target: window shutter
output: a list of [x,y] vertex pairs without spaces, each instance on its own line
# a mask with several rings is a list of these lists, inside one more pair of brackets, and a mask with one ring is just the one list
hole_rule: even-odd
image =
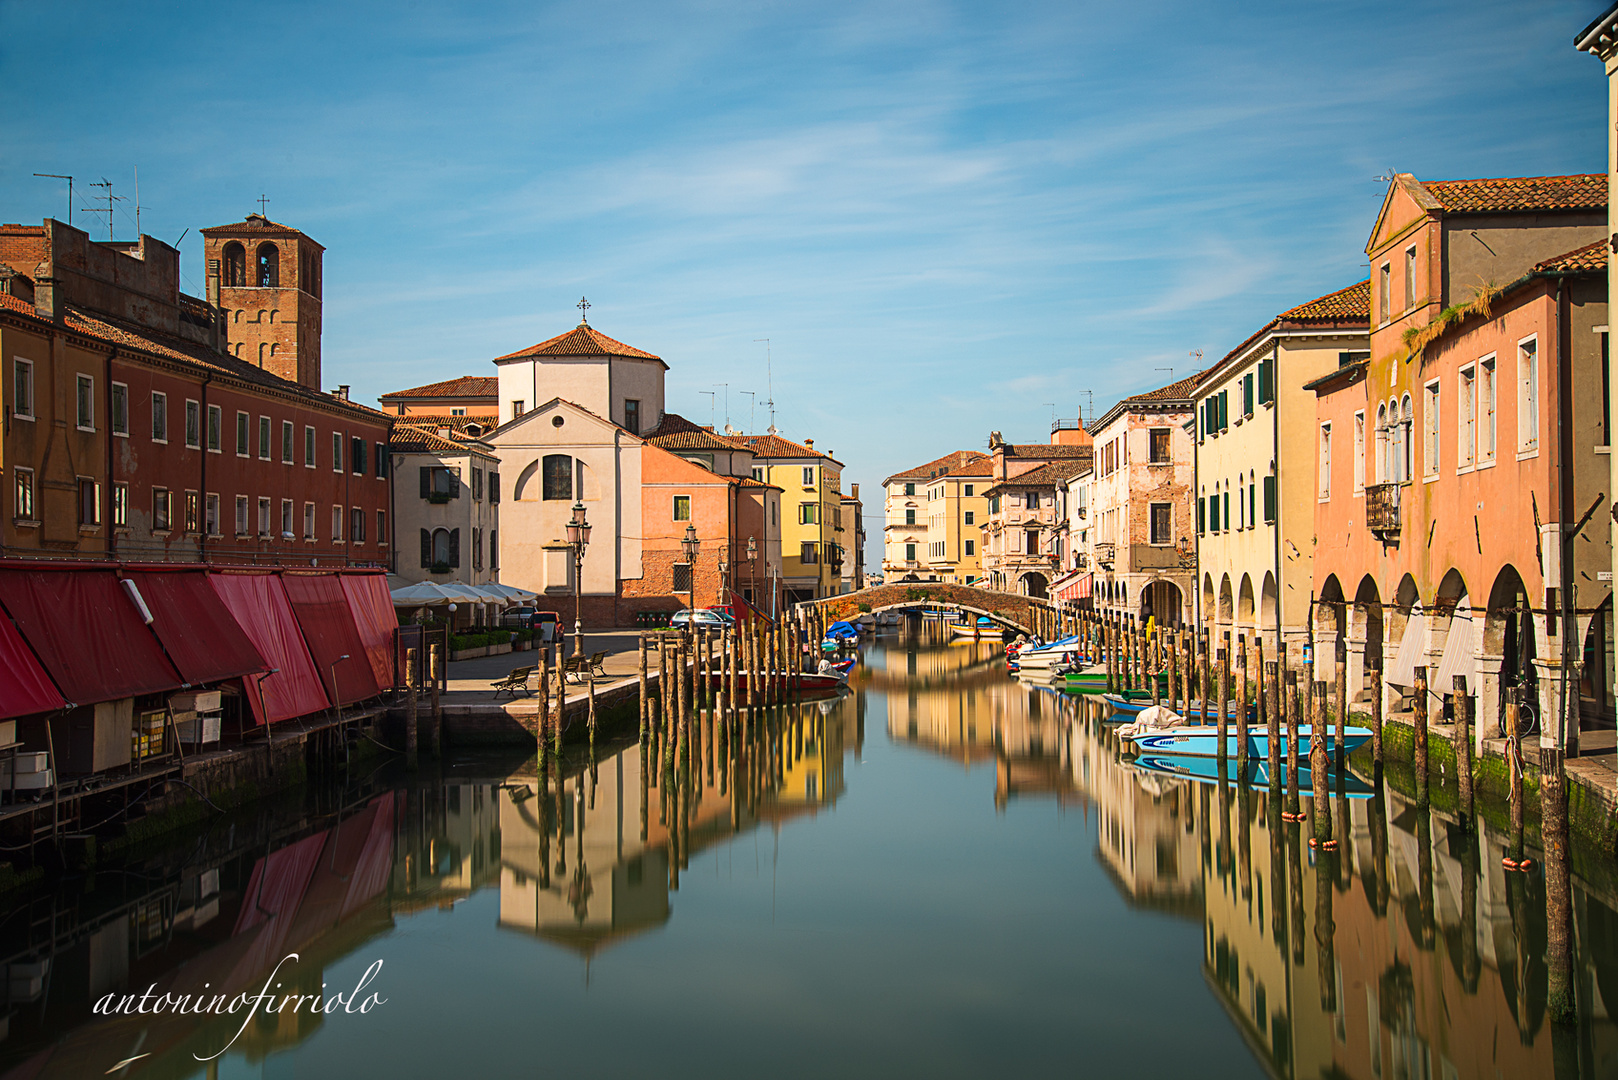
[[429,467],[424,466],[419,468],[420,480],[420,497],[425,500],[430,496],[431,490],[431,471]]
[[451,497],[457,499],[461,498],[461,486],[458,469],[448,469],[449,485]]
[[430,567],[432,563],[432,538],[430,530],[423,528],[420,532],[420,545],[421,567],[425,569]]
[[1200,535],[1206,533],[1206,497],[1199,497],[1197,503],[1197,530]]
[[377,443],[375,447],[375,469],[377,478],[386,478],[388,474],[389,459],[385,444]]
[[1250,525],[1257,520],[1256,509],[1256,485],[1248,484],[1248,517]]
[[449,562],[452,569],[460,569],[460,529],[451,529],[449,540]]
[[1225,529],[1230,529],[1230,494],[1228,490],[1223,493],[1222,521]]
[[1266,523],[1273,523],[1276,519],[1276,476],[1266,476],[1263,481],[1263,495],[1264,519]]
[[500,480],[498,472],[490,472],[488,480],[489,499],[492,504],[498,504],[500,501]]
[[1250,374],[1242,381],[1243,393],[1243,411],[1245,416],[1251,416],[1254,410],[1254,376]]
[[1228,390],[1222,390],[1219,395],[1219,428],[1222,432],[1228,429],[1229,424],[1228,409]]

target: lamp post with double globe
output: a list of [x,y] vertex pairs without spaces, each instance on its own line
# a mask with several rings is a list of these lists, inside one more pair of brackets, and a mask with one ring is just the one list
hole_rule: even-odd
[[572,507],[572,516],[566,527],[567,542],[573,548],[575,567],[574,581],[575,589],[574,656],[581,655],[583,650],[581,606],[582,586],[582,572],[585,550],[589,544],[592,527],[588,522],[585,509],[580,500]]
[[688,604],[693,616],[693,628],[694,623],[696,560],[699,552],[700,544],[694,524],[688,524],[681,546],[688,565],[690,569]]

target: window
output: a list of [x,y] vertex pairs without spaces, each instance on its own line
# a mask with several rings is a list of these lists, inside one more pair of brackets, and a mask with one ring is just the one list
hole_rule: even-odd
[[14,359],[13,413],[16,417],[24,419],[33,419],[35,415],[34,400],[34,370],[32,362],[20,359]]
[[339,505],[333,505],[331,515],[332,537],[333,543],[343,543],[343,508]]
[[200,500],[200,495],[197,491],[187,490],[184,494],[184,503],[183,507],[184,519],[184,531],[188,534],[196,534],[200,532],[201,505]]
[[201,407],[199,402],[188,399],[185,403],[184,423],[185,427],[185,446],[189,448],[200,448],[202,435],[201,426]]
[[693,566],[687,562],[673,565],[673,572],[672,591],[676,593],[688,593],[692,592],[693,574]]
[[367,444],[365,439],[354,436],[351,440],[351,459],[350,466],[353,474],[364,476],[367,471]]
[[1024,554],[1034,555],[1038,554],[1040,550],[1040,532],[1037,530],[1024,530]]
[[272,433],[271,418],[267,416],[259,416],[258,446],[257,457],[262,460],[269,460],[271,456]]
[[207,449],[211,452],[222,452],[222,410],[220,406],[210,405],[207,410]]
[[151,396],[151,425],[152,441],[166,444],[168,435],[167,418],[167,399],[166,394],[159,392],[153,392]]
[[[388,534],[386,526],[386,511],[382,510],[378,510],[376,515],[377,525],[376,542],[380,545],[386,545],[388,541]],[[491,545],[492,543],[493,532],[491,529]],[[495,568],[491,561],[491,569]]]
[[[489,535],[489,564],[491,571],[499,570],[498,530],[491,529]],[[379,534],[382,518],[382,512],[379,512]],[[384,533],[378,536],[381,543],[381,537]]]
[[522,417],[525,412],[525,401],[522,399],[516,399],[512,401],[512,413],[513,419]]
[[1496,395],[1495,358],[1491,356],[1480,362],[1480,373],[1478,414],[1480,424],[1479,457],[1481,461],[1492,462],[1495,456],[1496,438]]
[[1365,415],[1362,410],[1354,414],[1354,430],[1353,489],[1357,493],[1363,490],[1365,483]]
[[1173,543],[1172,526],[1172,505],[1168,503],[1151,503],[1150,508],[1150,542],[1155,545],[1167,545]]
[[363,508],[356,506],[351,508],[351,527],[349,541],[355,544],[359,544],[365,542],[366,514]]
[[282,539],[291,540],[294,536],[294,504],[292,499],[282,499],[280,505],[280,534]]
[[127,482],[114,482],[112,496],[112,523],[114,527],[124,528],[128,525],[129,496]]
[[79,477],[78,482],[79,526],[84,527],[95,527],[101,524],[100,507],[100,493],[99,484],[92,478]]
[[481,571],[483,567],[482,549],[482,529],[474,526],[471,530],[472,552],[472,570]]
[[975,524],[975,511],[966,511],[964,514],[964,524],[969,526]]
[[245,249],[242,244],[236,241],[231,241],[225,245],[223,252],[223,285],[227,287],[246,287],[246,260]]
[[624,428],[632,434],[640,435],[640,400],[626,399],[624,403]]
[[386,478],[388,474],[389,455],[386,450],[386,444],[378,442],[373,444],[374,454],[374,473],[377,478]]
[[316,525],[316,505],[312,502],[305,502],[303,512],[303,538],[307,541],[312,541],[316,539],[315,533]]
[[1199,496],[1197,503],[1197,531],[1199,535],[1204,535],[1207,531],[1207,500],[1206,496]]
[[673,499],[673,521],[691,521],[691,497],[687,495],[675,495]]
[[904,486],[904,495],[909,496],[913,496],[915,493],[915,483],[906,483]]
[[1318,498],[1323,501],[1330,499],[1331,463],[1331,426],[1329,422],[1320,426],[1319,462]]
[[1249,418],[1253,415],[1255,406],[1255,375],[1250,373],[1241,380],[1243,407],[1243,416]]
[[1405,250],[1404,271],[1404,307],[1407,312],[1415,306],[1417,294],[1416,285],[1416,258],[1417,250],[1414,245]]
[[159,487],[153,487],[153,503],[152,528],[154,532],[168,532],[171,528],[171,493],[167,488]]
[[259,287],[279,287],[279,251],[273,243],[265,242],[257,248],[256,282]]
[[917,524],[917,511],[912,508],[904,510],[905,516],[905,525],[913,525]]
[[1039,508],[1039,496],[1037,492],[1028,492],[1025,496],[1025,504],[1027,508],[1031,510]]
[[1400,482],[1409,482],[1413,476],[1412,461],[1413,416],[1411,397],[1407,394],[1403,397],[1400,409],[1400,417],[1397,432],[1397,460],[1398,478]]
[[111,429],[114,435],[127,436],[129,431],[129,394],[127,384],[113,383],[111,388],[110,417]]
[[332,472],[342,472],[342,435],[338,432],[333,432],[331,436],[331,450]]
[[1258,365],[1257,378],[1258,403],[1262,405],[1272,404],[1275,398],[1274,383],[1274,359],[1262,359]]
[[1537,452],[1539,439],[1539,407],[1537,339],[1530,338],[1519,343],[1519,389],[1518,445],[1519,453]]
[[[905,561],[912,562],[916,560],[916,545],[913,543],[907,543],[905,546]],[[810,545],[805,544],[806,550]]]
[[1423,470],[1426,477],[1436,477],[1439,469],[1439,421],[1440,385],[1438,381],[1433,381],[1424,386],[1423,445]]
[[271,500],[267,497],[260,497],[257,504],[258,518],[258,533],[260,537],[268,538],[272,535],[271,508]]
[[483,496],[483,486],[484,474],[482,469],[474,466],[471,470],[472,482],[472,496],[475,501],[481,501]]
[[237,495],[235,502],[235,536],[240,537],[248,536],[250,531],[249,514],[249,498],[244,495]]
[[95,430],[94,383],[92,376],[80,374],[76,378],[76,425],[79,430],[91,431]]
[[[818,524],[818,503],[804,502],[799,504],[798,524]],[[915,510],[907,510],[907,524],[915,524]]]
[[309,468],[316,468],[317,446],[317,432],[313,426],[305,426],[304,433],[304,447],[305,465]]
[[1166,428],[1149,430],[1149,463],[1168,463],[1170,459],[1170,430]]
[[573,500],[573,459],[567,455],[546,455],[542,461],[542,498],[546,500]]
[[1256,528],[1257,518],[1257,484],[1250,481],[1248,488],[1248,520],[1250,528]]
[[974,497],[975,485],[971,484],[965,484],[963,487],[963,495],[966,497]]
[[1385,263],[1379,268],[1378,279],[1378,309],[1375,317],[1379,323],[1385,323],[1390,320],[1391,310],[1391,263]]
[[420,498],[438,502],[460,497],[459,470],[455,468],[444,466],[425,466],[420,468]]
[[1457,467],[1463,469],[1472,466],[1475,460],[1477,434],[1476,413],[1476,367],[1468,367],[1459,372],[1457,450]]
[[220,496],[216,493],[208,493],[205,498],[204,527],[207,536],[219,536],[221,529],[220,515],[221,511]]
[[1222,505],[1220,519],[1223,528],[1227,530],[1230,528],[1230,494],[1228,489],[1222,493]]
[[806,487],[812,487],[815,483],[815,469],[812,467],[802,467],[802,485]]
[[752,468],[752,477],[756,482],[765,483],[765,468],[756,466]]
[[466,416],[466,408],[451,408],[450,413],[451,416]]
[[965,549],[965,555],[969,557],[975,555],[975,541],[969,539],[964,541]]
[[1276,519],[1276,478],[1273,474],[1263,478],[1263,491],[1264,521],[1268,524],[1273,524]]
[[236,454],[240,457],[247,457],[250,453],[250,416],[245,412],[236,412]]

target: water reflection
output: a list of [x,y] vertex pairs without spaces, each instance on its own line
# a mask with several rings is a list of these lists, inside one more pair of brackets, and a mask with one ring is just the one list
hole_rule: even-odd
[[[505,942],[530,939],[527,965],[551,955],[583,973],[607,946],[668,933],[681,915],[674,901],[694,858],[758,831],[828,828],[812,819],[844,798],[864,748],[867,709],[882,713],[890,751],[938,786],[940,773],[982,778],[967,817],[1000,820],[1005,843],[1029,826],[1019,811],[1051,804],[1092,832],[1091,894],[1051,898],[1062,925],[1080,927],[1109,902],[1149,936],[1172,926],[1191,941],[1182,953],[1140,955],[1144,983],[1166,988],[1198,979],[1252,1056],[1210,1062],[1211,1073],[1381,1078],[1610,1075],[1618,1061],[1618,1039],[1604,1002],[1618,991],[1618,920],[1608,866],[1575,878],[1576,979],[1583,1021],[1576,1031],[1553,1030],[1547,1021],[1543,879],[1500,868],[1508,837],[1481,814],[1476,834],[1382,784],[1340,785],[1331,806],[1336,852],[1311,850],[1313,801],[1302,797],[1303,822],[1284,821],[1285,792],[1214,769],[1202,781],[1139,767],[1127,760],[1095,702],[1006,677],[998,648],[904,637],[869,646],[851,694],[723,723],[709,714],[673,739],[603,748],[598,759],[573,757],[541,773],[533,760],[458,760],[441,776],[343,778],[221,820],[145,852],[105,860],[100,873],[56,882],[15,904],[0,928],[8,991],[0,1076],[92,1076],[137,1053],[124,1075],[197,1076],[210,1071],[192,1057],[228,1042],[240,1019],[157,1016],[91,1018],[90,1005],[107,992],[253,988],[287,951],[303,956],[283,991],[314,993],[341,963],[377,953],[383,938],[429,913],[472,913]],[[876,861],[849,845],[815,856],[856,863],[815,871],[904,893],[932,882],[934,933],[949,942],[979,898],[967,893],[950,909],[926,869]],[[226,1071],[299,1046],[339,1023],[301,1012],[257,1017],[223,1060]],[[882,944],[900,931],[836,926],[862,943],[842,976],[852,984],[896,978]],[[925,843],[926,816],[888,817],[861,800],[859,830],[888,829],[898,845]],[[1009,938],[1030,971],[1060,930],[1037,922],[1027,938]],[[1214,1034],[1186,1016],[1184,1033],[1160,1033],[1194,1056]],[[1108,1053],[1152,1054],[1103,1026],[1085,1037],[1122,1042]],[[1106,986],[1119,973],[1075,967],[1068,979]],[[858,1016],[831,1011],[832,1027],[859,1030]],[[936,1007],[930,985],[911,988],[923,1011]],[[1151,1013],[1150,994],[1127,1008]]]

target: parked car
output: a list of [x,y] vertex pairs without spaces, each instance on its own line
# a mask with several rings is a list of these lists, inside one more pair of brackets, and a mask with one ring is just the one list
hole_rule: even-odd
[[502,628],[511,629],[518,629],[527,628],[535,612],[533,606],[518,606],[506,609],[500,616],[500,624]]
[[727,629],[734,624],[734,619],[725,612],[711,609],[701,609],[693,610],[687,609],[674,613],[670,620],[670,627],[674,629],[692,628],[701,632],[717,632]]
[[724,613],[733,621],[745,621],[749,619],[768,619],[765,615],[757,609],[744,602],[716,605],[706,610]]
[[535,610],[532,606],[519,606],[506,610],[501,616],[501,627],[511,629],[533,629],[541,641],[548,643],[557,640],[560,618],[557,612]]

